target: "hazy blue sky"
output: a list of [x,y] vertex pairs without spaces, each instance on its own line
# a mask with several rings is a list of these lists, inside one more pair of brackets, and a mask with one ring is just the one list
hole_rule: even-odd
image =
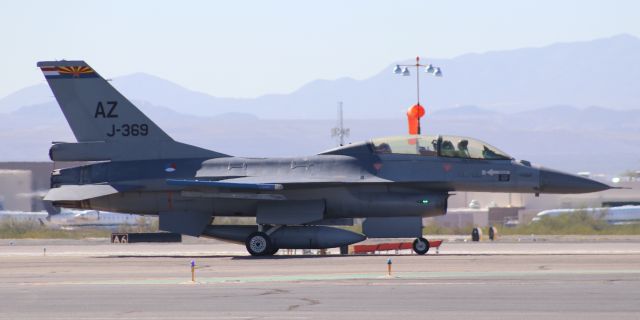
[[28,85],[43,82],[43,77],[35,67],[36,61],[51,59],[85,59],[106,78],[141,71],[162,77],[192,89],[219,96],[253,97],[267,93],[288,93],[316,78],[333,79],[345,76],[360,78],[369,77],[391,63],[417,55],[444,58],[466,53],[544,45],[561,41],[587,40],[624,33],[640,36],[640,1],[486,1],[161,1],[12,1],[0,2],[0,38],[1,58],[0,97]]

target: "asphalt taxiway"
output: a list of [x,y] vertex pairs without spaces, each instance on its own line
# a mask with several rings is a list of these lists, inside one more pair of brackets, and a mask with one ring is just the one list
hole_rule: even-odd
[[[413,319],[417,318],[442,319],[638,319],[640,315],[640,241],[613,240],[600,241],[573,241],[466,243],[444,243],[439,255],[291,256],[280,255],[272,258],[252,258],[244,254],[243,247],[214,241],[177,244],[142,244],[114,245],[101,242],[30,241],[0,242],[0,319],[333,319]],[[196,281],[192,283],[189,262],[196,261]],[[387,275],[387,258],[392,259],[392,276]]]

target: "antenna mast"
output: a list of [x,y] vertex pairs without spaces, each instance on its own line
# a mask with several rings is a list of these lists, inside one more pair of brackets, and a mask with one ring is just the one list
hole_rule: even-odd
[[337,127],[332,128],[331,133],[332,137],[338,137],[339,142],[339,146],[343,146],[344,144],[344,138],[349,135],[350,129],[348,128],[344,128],[343,117],[343,102],[339,100],[338,105],[338,110],[337,108],[338,116],[338,120]]

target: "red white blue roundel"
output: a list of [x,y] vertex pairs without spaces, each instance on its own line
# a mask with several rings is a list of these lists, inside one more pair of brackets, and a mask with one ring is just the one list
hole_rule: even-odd
[[164,172],[169,172],[169,173],[173,172],[177,170],[176,164],[174,163],[170,163],[166,165],[164,170],[166,171]]

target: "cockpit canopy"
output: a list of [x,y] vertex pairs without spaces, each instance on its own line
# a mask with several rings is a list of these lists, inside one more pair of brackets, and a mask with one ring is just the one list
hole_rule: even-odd
[[498,149],[484,142],[466,137],[450,136],[433,136],[411,135],[409,136],[398,136],[372,139],[372,144],[375,152],[379,154],[406,154],[426,156],[435,156],[457,158],[479,159],[492,160],[510,160],[512,157]]

